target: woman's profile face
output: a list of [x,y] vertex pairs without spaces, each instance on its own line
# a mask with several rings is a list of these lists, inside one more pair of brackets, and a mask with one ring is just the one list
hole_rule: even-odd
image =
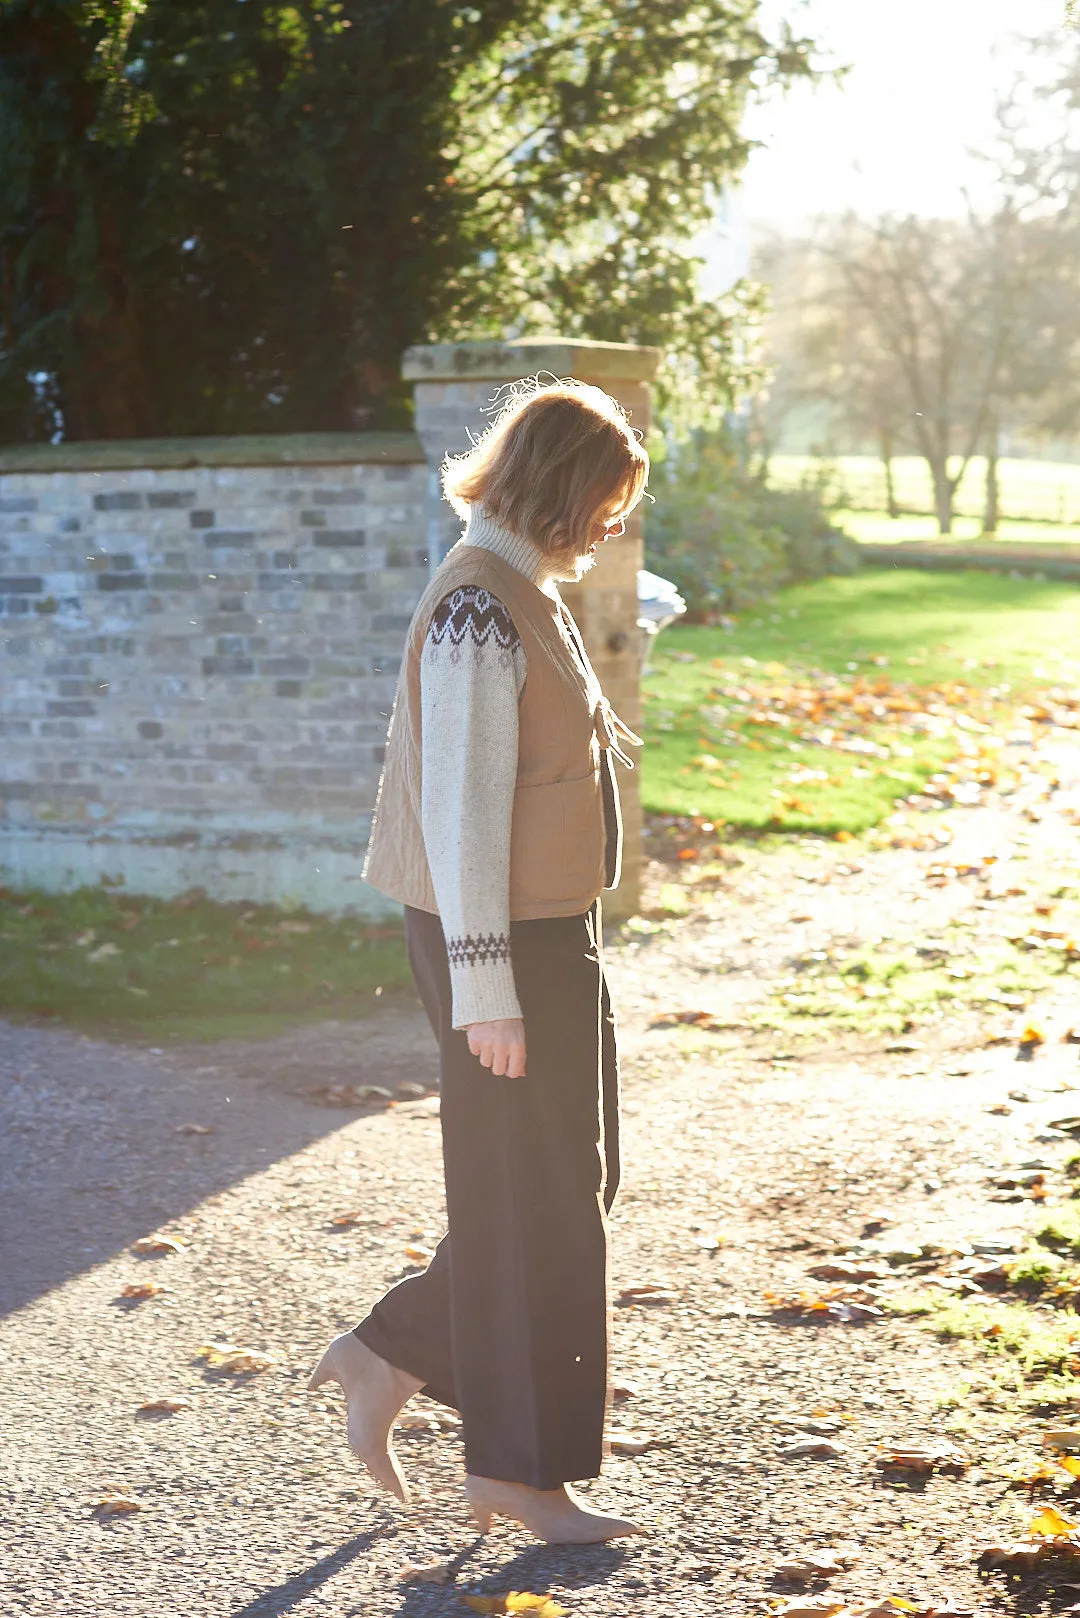
[[601,514],[594,523],[590,532],[588,554],[595,555],[598,546],[606,541],[621,537],[625,532],[625,513],[621,507],[608,514]]

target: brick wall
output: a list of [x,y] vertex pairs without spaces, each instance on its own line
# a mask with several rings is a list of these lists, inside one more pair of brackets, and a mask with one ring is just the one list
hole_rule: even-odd
[[[408,350],[403,374],[415,383],[416,432],[0,447],[0,882],[56,890],[107,880],[168,897],[201,886],[214,896],[380,913],[389,905],[360,879],[405,630],[429,576],[428,555],[441,556],[461,527],[439,496],[438,466],[487,424],[485,410],[501,383],[539,372],[587,377],[624,400],[644,429],[657,350],[538,338],[515,343],[465,343]],[[639,520],[573,593],[573,605],[607,691],[629,724],[636,721],[639,671],[635,579],[642,552]],[[636,776],[624,781],[628,837],[622,885],[607,913],[626,913],[636,905],[640,844]]]
[[[372,437],[331,446],[352,461],[294,463],[309,446],[278,438],[262,446],[275,464],[94,467],[95,446],[53,452],[52,469],[0,470],[0,870],[8,882],[57,888],[107,878],[166,895],[198,884],[223,897],[293,899],[322,908],[379,908],[379,900],[359,879],[404,631],[428,575],[425,544],[427,473],[416,441]],[[212,448],[219,457],[238,452],[225,441]],[[115,459],[123,450],[102,445],[102,457]],[[153,447],[127,446],[153,460]]]

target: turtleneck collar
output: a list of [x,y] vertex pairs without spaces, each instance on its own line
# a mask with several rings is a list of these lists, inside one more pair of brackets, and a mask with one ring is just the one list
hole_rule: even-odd
[[552,585],[559,575],[559,568],[534,542],[505,528],[479,506],[475,505],[470,508],[466,527],[461,537],[461,543],[488,550],[498,555],[543,591]]

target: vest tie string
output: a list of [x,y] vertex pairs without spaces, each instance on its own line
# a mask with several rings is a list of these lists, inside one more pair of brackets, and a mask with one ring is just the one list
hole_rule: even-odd
[[613,753],[626,768],[633,769],[637,766],[619,745],[620,736],[634,746],[643,746],[643,741],[617,715],[606,697],[601,696],[594,711],[594,728],[600,747]]

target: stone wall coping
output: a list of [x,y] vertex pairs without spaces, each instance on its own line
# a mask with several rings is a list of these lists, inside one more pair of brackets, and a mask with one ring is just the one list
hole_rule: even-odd
[[408,381],[516,380],[542,372],[599,381],[647,381],[656,374],[663,352],[658,348],[629,344],[554,337],[531,337],[508,342],[468,342],[415,345],[405,351],[401,374]]
[[311,433],[73,442],[54,444],[35,443],[0,445],[0,473],[39,473],[209,467],[274,466],[304,464],[424,464],[424,453],[418,438],[411,432],[365,432],[361,433]]

